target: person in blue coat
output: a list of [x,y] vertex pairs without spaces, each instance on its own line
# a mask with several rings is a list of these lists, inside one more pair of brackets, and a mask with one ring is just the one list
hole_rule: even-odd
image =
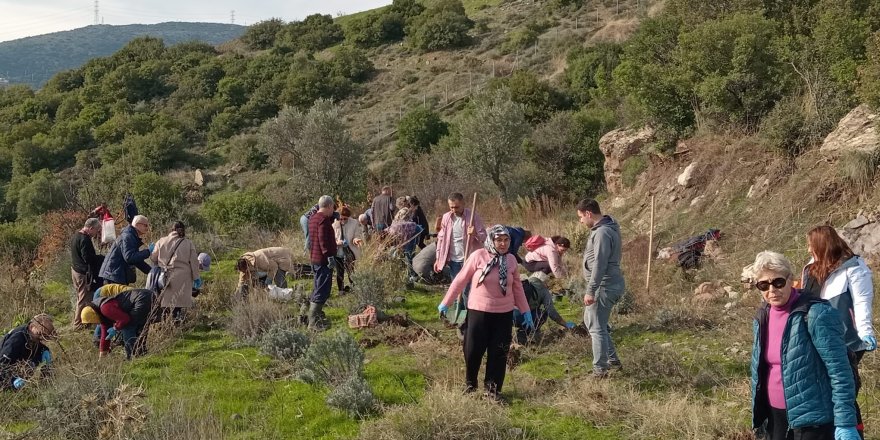
[[[40,363],[50,368],[52,361],[52,356],[50,350],[44,343],[57,337],[52,318],[46,314],[38,314],[28,323],[12,330],[4,336],[0,342],[0,390],[19,390],[25,386]],[[45,374],[49,371],[44,369]]]
[[105,284],[120,284],[127,285],[136,282],[136,276],[132,267],[136,267],[145,274],[150,272],[151,267],[146,261],[150,256],[155,245],[151,242],[147,249],[139,250],[144,243],[143,239],[150,231],[150,221],[144,216],[138,215],[133,218],[131,225],[123,229],[120,235],[111,247],[101,267],[99,276],[104,279]]
[[758,432],[765,431],[769,440],[860,440],[855,407],[855,382],[844,339],[844,328],[836,312],[827,301],[803,294],[793,288],[792,265],[782,254],[766,251],[758,254],[751,268],[751,279],[764,298],[753,325],[754,337],[751,368],[751,387],[753,418],[753,428]]

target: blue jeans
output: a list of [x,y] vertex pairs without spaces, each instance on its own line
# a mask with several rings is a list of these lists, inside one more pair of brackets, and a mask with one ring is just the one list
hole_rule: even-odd
[[607,371],[609,367],[609,362],[618,363],[619,359],[613,342],[610,335],[611,331],[609,324],[610,315],[613,308],[622,295],[622,293],[614,293],[610,295],[605,291],[600,290],[594,294],[596,302],[584,308],[584,324],[588,329],[592,340],[593,366],[594,371],[599,372]]
[[[463,268],[463,262],[448,261],[447,264],[449,268],[450,273],[450,277],[453,281]],[[461,310],[467,310],[467,300],[470,288],[470,283],[468,283],[463,292],[461,301],[459,302],[458,309]]]
[[304,215],[299,218],[300,225],[304,234],[305,240],[305,247],[306,251],[310,251],[310,245],[308,225],[309,219]]
[[141,355],[145,349],[146,341],[141,341],[138,345],[138,339],[143,328],[144,327],[136,324],[130,324],[122,329],[121,328],[121,333],[126,354],[127,359]]
[[330,296],[332,285],[332,271],[328,265],[329,264],[312,264],[312,268],[314,273],[314,289],[310,297],[311,302],[319,304],[324,304]]

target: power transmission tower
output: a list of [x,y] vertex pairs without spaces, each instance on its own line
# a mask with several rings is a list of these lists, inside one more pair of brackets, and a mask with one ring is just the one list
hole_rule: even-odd
[[235,24],[235,10],[231,10],[231,15],[230,13],[231,20],[231,24]]
[[97,25],[99,24],[99,0],[95,0],[94,3],[94,24]]

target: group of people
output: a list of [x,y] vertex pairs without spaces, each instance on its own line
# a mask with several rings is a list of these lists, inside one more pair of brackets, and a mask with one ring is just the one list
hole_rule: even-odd
[[[450,284],[438,308],[441,318],[457,323],[463,339],[466,393],[478,390],[478,369],[486,357],[486,369],[482,384],[486,397],[500,402],[514,330],[522,343],[549,319],[568,329],[576,325],[563,319],[553,306],[553,297],[547,286],[548,276],[565,277],[569,274],[561,257],[572,247],[567,237],[534,235],[524,228],[497,224],[486,227],[478,214],[467,207],[461,193],[452,193],[447,200],[448,211],[436,220],[436,240],[429,244],[427,219],[415,197],[394,198],[386,186],[367,211],[354,222],[352,209],[325,195],[301,218],[310,261],[307,268],[297,267],[290,249],[277,247],[247,252],[238,260],[239,284],[244,291],[258,282],[285,287],[288,272],[310,270],[314,277],[307,318],[309,328],[320,330],[330,325],[323,310],[331,291],[334,269],[339,292],[346,292],[351,284],[351,273],[368,236],[390,241],[408,260],[412,276],[426,281],[425,266],[436,275],[448,274]],[[830,226],[818,226],[806,234],[811,259],[796,282],[792,263],[778,252],[762,251],[747,269],[751,284],[761,293],[764,300],[755,317],[751,372],[753,426],[772,439],[862,439],[864,428],[856,399],[861,383],[858,366],[865,353],[878,347],[872,324],[873,281],[870,268]],[[109,352],[118,334],[129,358],[143,351],[141,335],[157,310],[174,320],[181,320],[201,287],[200,272],[211,267],[208,254],[198,254],[182,223],[176,222],[167,236],[145,246],[151,228],[147,217],[137,215],[102,256],[95,251],[93,240],[101,231],[101,221],[91,217],[71,239],[71,277],[78,296],[72,322],[76,330],[94,324],[101,356]],[[583,321],[592,339],[593,377],[604,378],[622,365],[611,337],[609,321],[613,307],[625,293],[625,283],[621,267],[622,241],[618,222],[601,212],[598,202],[585,198],[576,205],[579,222],[590,229],[581,261],[581,275],[585,281]],[[0,345],[0,388],[21,389],[40,364],[51,366],[52,356],[45,343],[57,336],[52,318],[42,313],[6,335]],[[146,289],[134,289],[135,269],[149,274]]]
[[878,346],[872,323],[873,283],[871,270],[860,256],[856,255],[831,226],[818,226],[808,231],[807,240],[810,260],[801,273],[800,288],[795,288],[795,274],[791,262],[779,253],[769,251],[761,252],[747,269],[753,284],[762,294],[764,300],[755,317],[751,372],[753,427],[765,431],[770,440],[796,439],[813,440],[856,440],[864,438],[864,426],[860,409],[856,399],[861,386],[859,365],[866,351],[874,351]]

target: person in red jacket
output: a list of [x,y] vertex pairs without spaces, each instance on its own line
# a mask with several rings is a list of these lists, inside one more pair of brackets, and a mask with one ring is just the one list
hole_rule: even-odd
[[334,221],[335,202],[332,197],[326,195],[319,198],[319,210],[309,218],[310,258],[314,275],[314,288],[310,298],[310,305],[308,315],[309,329],[323,330],[330,326],[323,311],[323,307],[330,295],[332,284],[332,275],[331,262],[334,262],[337,251],[335,233],[332,226]]

